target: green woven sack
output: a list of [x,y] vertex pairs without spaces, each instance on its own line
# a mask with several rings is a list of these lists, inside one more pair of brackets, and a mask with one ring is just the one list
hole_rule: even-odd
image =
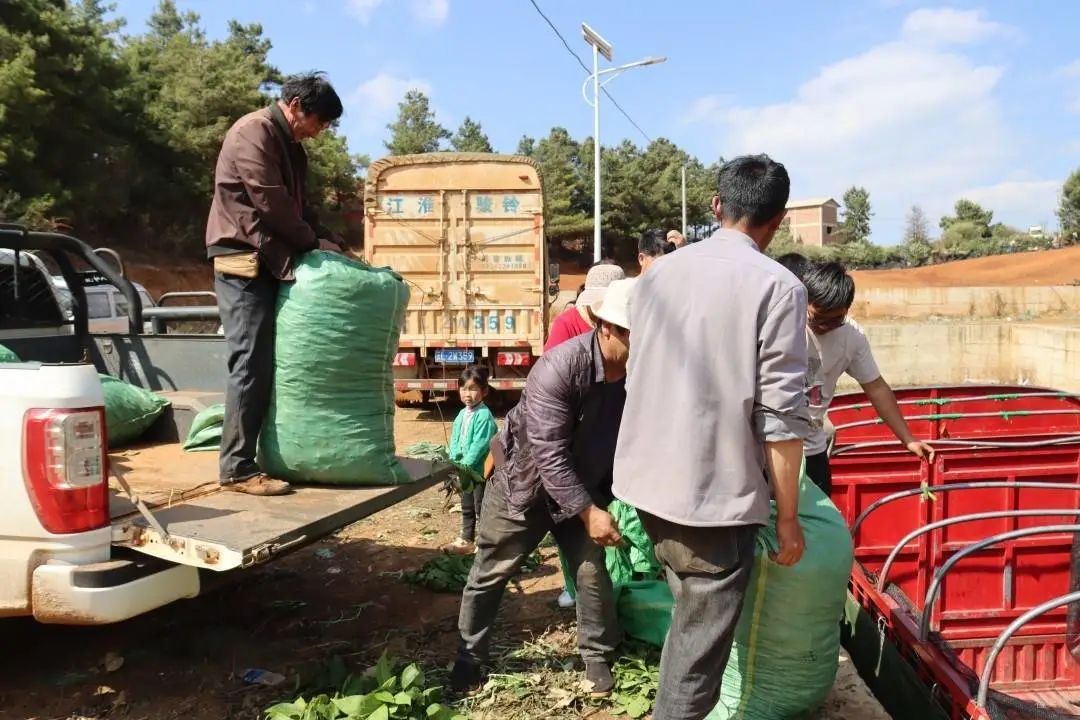
[[21,358],[13,351],[3,345],[0,345],[0,363],[17,363],[21,362]]
[[[638,580],[658,577],[662,567],[655,557],[652,544],[640,522],[636,509],[618,500],[613,500],[606,509],[616,522],[624,541],[623,545],[618,547],[607,547],[605,563],[614,586],[619,586]],[[576,597],[576,584],[569,571],[565,558],[560,549],[559,556],[563,574],[564,586],[571,597]]]
[[170,405],[169,401],[149,391],[122,381],[102,373],[100,377],[104,396],[108,442],[109,448],[113,449],[125,446],[138,441]]
[[185,451],[193,452],[212,451],[219,450],[222,434],[224,415],[224,404],[217,404],[206,408],[197,414],[194,419],[183,447]]
[[392,365],[410,293],[399,275],[386,268],[376,268],[336,253],[312,251],[298,259],[294,282],[282,283],[277,302],[274,385],[269,411],[260,440],[260,467],[271,476],[299,482],[357,485],[403,484],[412,480],[395,456],[394,425],[395,404]]
[[671,621],[673,598],[670,588],[665,580],[659,579],[633,581],[621,586],[617,591],[617,613],[621,627],[627,636],[657,647],[663,646]]
[[836,506],[804,474],[801,481],[799,515],[807,546],[801,561],[792,567],[779,566],[768,558],[767,552],[779,548],[775,530],[775,505],[768,525],[758,533],[756,556],[744,605],[737,627],[733,651],[724,675],[720,701],[707,720],[783,720],[807,717],[824,701],[836,677],[840,644],[840,627],[854,552],[848,528]]

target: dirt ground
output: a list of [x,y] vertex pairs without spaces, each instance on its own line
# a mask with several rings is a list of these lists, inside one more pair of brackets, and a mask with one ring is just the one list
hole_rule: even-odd
[[[239,571],[240,577],[194,600],[181,602],[120,625],[92,628],[44,626],[22,618],[0,622],[0,719],[256,720],[268,705],[296,697],[294,676],[307,688],[335,656],[357,671],[370,667],[382,652],[421,663],[436,681],[443,677],[455,650],[459,595],[435,593],[402,582],[400,572],[417,569],[455,536],[461,516],[448,510],[440,489],[432,489],[341,531],[337,535],[258,569]],[[512,658],[525,686],[494,689],[467,709],[469,718],[511,719],[590,717],[594,720],[612,720],[606,705],[580,697],[573,641],[573,613],[558,609],[555,600],[562,587],[555,548],[542,548],[543,566],[519,577],[507,592],[495,645],[504,656]],[[839,678],[818,720],[888,718],[847,663],[842,661]],[[400,408],[396,427],[399,448],[421,440],[445,443],[454,408],[436,409]],[[287,683],[275,688],[245,685],[239,677],[248,668],[262,668],[288,677]]]

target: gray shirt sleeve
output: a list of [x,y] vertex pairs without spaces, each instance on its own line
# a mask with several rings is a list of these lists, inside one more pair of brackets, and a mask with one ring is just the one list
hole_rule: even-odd
[[799,286],[789,290],[775,301],[769,309],[759,330],[758,343],[758,380],[753,412],[755,434],[763,443],[807,438],[811,431],[805,385],[807,368],[806,325],[806,289]]

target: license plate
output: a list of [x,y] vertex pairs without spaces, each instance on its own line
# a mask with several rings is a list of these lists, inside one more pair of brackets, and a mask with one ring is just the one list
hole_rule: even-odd
[[436,363],[460,365],[468,365],[475,363],[475,352],[471,350],[447,349],[436,349],[434,357]]

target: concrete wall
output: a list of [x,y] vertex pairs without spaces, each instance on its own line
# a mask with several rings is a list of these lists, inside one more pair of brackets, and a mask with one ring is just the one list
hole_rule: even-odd
[[[883,375],[894,387],[985,382],[1031,384],[1080,393],[1080,325],[1055,325],[996,322],[930,323],[871,323],[860,323],[866,332]],[[842,390],[857,390],[857,384],[845,375],[840,384]]]
[[1080,315],[1080,286],[1019,286],[1015,287],[939,287],[858,289],[851,314],[858,320],[889,319],[903,319],[924,320],[931,318],[980,319],[1029,319],[1058,315]]

